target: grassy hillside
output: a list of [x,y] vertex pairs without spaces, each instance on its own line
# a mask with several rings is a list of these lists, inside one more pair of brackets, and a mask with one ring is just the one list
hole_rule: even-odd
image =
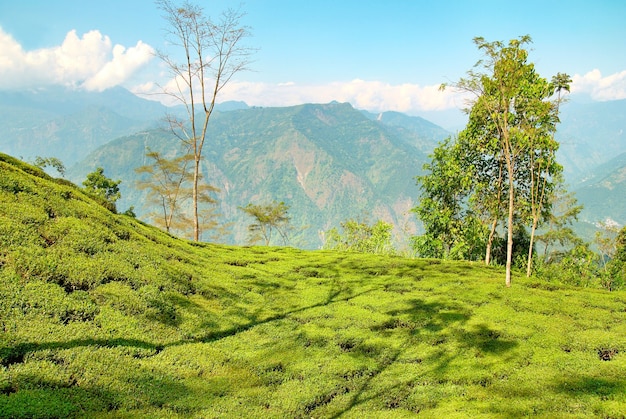
[[626,400],[626,294],[572,288],[514,277],[513,288],[505,289],[502,270],[469,264],[281,248],[246,248],[195,244],[178,240],[126,216],[110,214],[75,187],[55,181],[35,169],[0,154],[0,417],[27,418],[82,417],[97,418],[130,417],[408,417],[418,412],[427,417],[509,417],[527,415],[550,417],[624,417]]

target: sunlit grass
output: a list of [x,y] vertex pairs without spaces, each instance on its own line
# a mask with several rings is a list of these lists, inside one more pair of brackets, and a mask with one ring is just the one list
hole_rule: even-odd
[[515,275],[511,289],[504,287],[503,271],[478,264],[281,248],[246,248],[188,243],[96,205],[75,188],[21,172],[16,166],[0,164],[0,417],[30,418],[73,417],[277,417],[410,417],[418,413],[426,417],[623,417],[626,407],[626,293],[557,286]]

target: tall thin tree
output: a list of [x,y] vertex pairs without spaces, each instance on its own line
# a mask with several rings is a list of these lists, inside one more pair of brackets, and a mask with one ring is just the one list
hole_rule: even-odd
[[[251,35],[249,29],[240,22],[245,14],[238,10],[229,9],[222,13],[218,20],[214,21],[205,15],[201,7],[186,1],[179,5],[169,0],[159,0],[155,3],[164,13],[164,18],[167,23],[167,40],[177,53],[156,52],[171,73],[172,81],[163,88],[163,93],[170,96],[185,107],[188,119],[182,120],[171,115],[167,118],[172,132],[190,147],[193,157],[192,203],[193,207],[192,215],[194,226],[193,240],[199,241],[201,231],[198,206],[201,192],[199,185],[201,174],[201,165],[209,122],[219,94],[232,79],[234,75],[248,68],[253,49],[245,45],[245,39]],[[178,61],[181,51],[183,59]]]

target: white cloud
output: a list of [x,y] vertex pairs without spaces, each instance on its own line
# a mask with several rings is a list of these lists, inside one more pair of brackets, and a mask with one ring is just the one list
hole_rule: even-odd
[[221,91],[220,101],[235,100],[242,100],[251,105],[264,106],[282,106],[295,105],[303,103],[325,103],[335,100],[341,102],[348,102],[357,108],[375,111],[395,111],[411,113],[417,111],[450,109],[461,106],[458,95],[451,91],[440,91],[438,86],[422,86],[415,84],[406,84],[394,85],[383,82],[356,79],[348,82],[334,82],[326,84],[304,85],[291,82],[275,84],[244,82],[232,82]]
[[136,46],[126,49],[120,45],[116,45],[113,49],[113,56],[112,60],[107,62],[97,73],[85,81],[84,87],[90,90],[103,90],[107,88],[121,84],[126,80],[137,70],[150,60],[153,55],[153,48],[139,40]]
[[572,93],[585,93],[590,95],[592,99],[600,101],[626,99],[626,70],[618,73],[603,77],[599,69],[595,69],[582,76],[577,74],[572,77],[572,84],[571,89]]
[[24,51],[20,44],[0,28],[0,88],[24,88],[55,84],[85,88],[91,90],[102,90],[123,83],[139,68],[146,64],[153,56],[153,48],[140,41],[133,47],[127,49],[120,45],[112,45],[110,38],[102,35],[99,31],[90,31],[81,37],[73,30],[68,33],[60,46],[30,51]]

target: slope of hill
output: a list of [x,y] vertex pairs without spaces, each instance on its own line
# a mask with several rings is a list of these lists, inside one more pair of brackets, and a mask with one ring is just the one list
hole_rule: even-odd
[[[415,232],[415,216],[407,212],[414,206],[418,192],[414,177],[420,173],[427,156],[421,149],[431,149],[437,141],[445,135],[445,131],[423,121],[428,130],[399,127],[372,120],[347,104],[331,103],[324,105],[304,105],[282,108],[252,108],[215,114],[211,122],[206,144],[204,175],[209,183],[222,189],[217,197],[224,222],[232,222],[235,226],[230,237],[222,238],[231,243],[245,243],[249,221],[239,208],[249,203],[262,204],[274,200],[283,201],[291,207],[292,225],[295,229],[292,244],[308,248],[318,248],[322,243],[319,234],[347,219],[368,217],[372,221],[379,218]],[[135,168],[145,164],[145,149],[174,153],[178,144],[161,131],[149,131],[116,140],[98,149],[69,173],[77,183],[97,166],[104,167],[108,177],[123,180],[121,208],[133,205],[140,215],[146,213],[145,196],[135,190]]]
[[595,223],[609,219],[614,221],[622,225],[626,225],[626,153],[623,153],[596,168],[592,177],[577,185],[575,192],[578,200],[585,205],[580,218],[591,223]]
[[88,92],[59,87],[50,87],[35,91],[0,91],[0,123],[3,128],[3,134],[0,140],[0,151],[32,160],[36,156],[57,157],[68,167],[86,156],[88,152],[114,139],[155,125],[156,121],[165,114],[166,108],[157,102],[142,99],[122,88],[114,88],[101,92]]
[[440,141],[452,134],[439,126],[421,117],[413,117],[397,112],[390,112],[376,114],[365,112],[363,113],[370,118],[388,126],[396,128],[400,131],[407,142],[421,151],[427,154],[431,153]]
[[586,102],[573,99],[562,106],[561,118],[556,137],[560,144],[558,158],[564,169],[566,180],[573,185],[594,175],[597,166],[604,164],[619,154],[626,152],[626,100],[621,100],[601,102]]
[[419,413],[432,417],[516,417],[532,415],[546,417],[619,417],[626,409],[626,294],[560,286],[515,276],[512,288],[503,287],[503,271],[474,264],[280,248],[243,248],[192,243],[176,239],[124,215],[113,215],[67,182],[54,181],[37,169],[0,154],[0,416],[15,418],[129,417],[404,417]]

